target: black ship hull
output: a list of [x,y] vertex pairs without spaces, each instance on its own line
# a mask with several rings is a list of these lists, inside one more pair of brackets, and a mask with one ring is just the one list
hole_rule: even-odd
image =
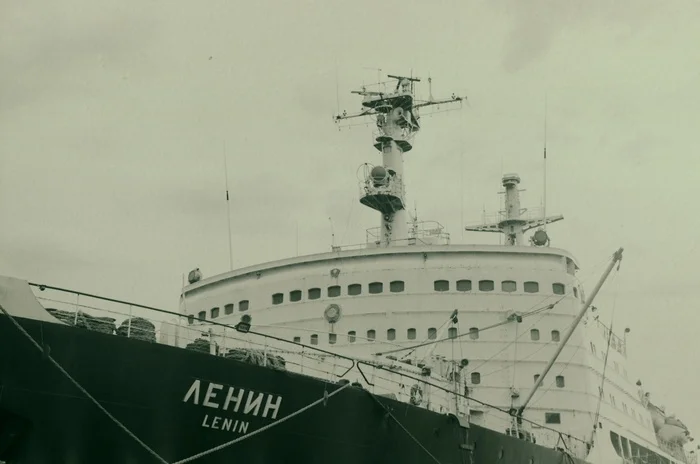
[[[456,417],[440,414],[387,398],[375,396],[354,385],[287,420],[282,419],[344,386],[284,371],[154,343],[94,332],[70,326],[19,318],[14,319],[45,349],[41,351],[6,316],[0,313],[0,461],[22,464],[113,464],[177,462],[270,425],[268,429],[232,445],[191,461],[196,463],[297,464],[353,464],[362,463],[525,464],[530,463],[547,464],[581,462],[557,451],[474,425],[460,424]],[[48,355],[59,364],[117,420],[134,435],[124,431],[48,359]],[[134,436],[161,457],[162,461],[144,448]]]

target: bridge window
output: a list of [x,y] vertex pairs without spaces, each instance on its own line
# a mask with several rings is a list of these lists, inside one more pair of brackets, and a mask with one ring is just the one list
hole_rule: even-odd
[[573,292],[574,296],[578,298],[578,289],[575,287],[573,287]]
[[226,304],[224,307],[224,311],[225,315],[229,315],[233,313],[234,311],[234,305],[232,304]]
[[395,340],[396,336],[396,332],[395,329],[391,328],[387,330],[387,340]]
[[239,311],[247,311],[249,308],[249,300],[243,300],[239,301]]
[[335,344],[337,340],[337,334],[333,333],[330,333],[328,334],[329,338],[329,344]]
[[545,413],[545,423],[550,424],[561,424],[561,418],[560,413],[554,413],[549,412]]
[[437,335],[437,331],[436,328],[429,328],[428,331],[428,338],[431,339],[436,339]]
[[565,386],[565,380],[564,376],[560,375],[559,375],[557,376],[556,377],[556,386],[559,388],[564,388]]
[[631,457],[629,449],[629,443],[626,437],[621,437],[621,443],[624,457],[629,459]]
[[540,374],[535,374],[533,378],[534,379],[534,383],[536,384],[540,377]]
[[383,283],[381,282],[373,282],[369,284],[368,289],[370,294],[378,294],[383,292]]
[[361,284],[352,284],[348,286],[348,295],[354,296],[355,295],[360,295],[361,293]]
[[565,285],[561,283],[553,283],[552,286],[553,292],[554,294],[563,295],[566,293],[565,290]]
[[321,289],[319,288],[310,288],[312,289],[308,289],[308,299],[311,300],[319,299],[321,296]]
[[517,289],[517,285],[515,281],[511,281],[510,280],[506,281],[502,281],[502,285],[501,283],[503,293],[504,292],[515,292]]
[[367,336],[366,338],[370,341],[374,341],[376,337],[376,333],[375,330],[371,329],[367,331]]
[[471,383],[474,384],[480,384],[481,381],[480,374],[479,372],[472,372],[471,375]]
[[284,295],[281,293],[277,293],[272,295],[272,304],[279,304],[283,303],[283,299]]
[[297,336],[296,335],[293,339],[294,342],[297,343],[301,343],[301,337]]
[[471,280],[458,280],[456,283],[456,287],[457,291],[465,292],[470,291],[471,291],[472,287],[472,283]]
[[202,321],[206,320],[206,311],[200,311],[198,314],[198,318],[201,322]]
[[456,327],[450,327],[448,330],[448,337],[451,338],[456,338],[458,334],[457,329]]
[[403,292],[405,288],[405,285],[403,281],[393,281],[391,282],[390,283],[390,292],[398,293],[399,292]]
[[531,340],[536,341],[540,340],[540,334],[538,329],[531,329],[530,333],[531,335]]
[[434,290],[437,291],[443,292],[445,291],[449,291],[449,281],[445,280],[437,280],[435,281],[434,282]]
[[310,337],[310,341],[311,345],[318,345],[318,335],[316,334],[312,334]]
[[479,290],[482,291],[486,292],[495,290],[494,289],[494,281],[490,280],[483,280],[479,281]]
[[412,340],[416,339],[416,329],[414,328],[410,328],[408,329],[407,330],[407,339]]
[[475,340],[479,339],[479,328],[475,327],[471,327],[469,330],[469,335],[470,339]]
[[217,318],[219,315],[219,311],[220,311],[219,307],[215,307],[210,310],[211,318]]
[[527,281],[529,282],[524,282],[524,291],[527,293],[535,293],[539,292],[539,283],[534,281]]
[[336,297],[340,296],[341,292],[341,290],[340,286],[336,285],[332,286],[328,286],[327,291],[328,297]]
[[348,342],[350,343],[354,343],[356,340],[356,331],[349,331],[347,335],[348,335]]
[[291,302],[295,302],[300,301],[302,297],[302,293],[301,290],[295,290],[290,292],[290,297],[289,297]]
[[611,441],[615,450],[616,454],[620,457],[622,457],[622,452],[619,435],[614,432],[611,431],[610,434]]
[[557,342],[561,341],[560,340],[560,332],[557,330],[552,330],[551,333],[551,340]]

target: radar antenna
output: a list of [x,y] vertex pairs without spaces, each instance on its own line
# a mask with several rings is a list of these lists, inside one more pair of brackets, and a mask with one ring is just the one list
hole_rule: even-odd
[[422,80],[412,76],[408,77],[388,74],[388,78],[397,80],[395,88],[387,91],[369,90],[370,85],[363,86],[360,90],[350,92],[363,97],[362,110],[353,114],[345,111],[335,116],[334,121],[339,124],[343,121],[367,116],[374,117],[376,124],[374,147],[382,154],[382,163],[373,167],[366,175],[363,182],[360,203],[381,213],[381,220],[379,246],[390,246],[402,241],[404,245],[410,243],[408,214],[406,210],[405,187],[403,180],[403,155],[412,149],[414,136],[421,129],[419,109],[428,107],[458,103],[460,106],[467,99],[453,94],[449,98],[437,99],[432,98],[432,79],[428,79],[431,86],[429,100],[420,100],[415,98],[415,84]]

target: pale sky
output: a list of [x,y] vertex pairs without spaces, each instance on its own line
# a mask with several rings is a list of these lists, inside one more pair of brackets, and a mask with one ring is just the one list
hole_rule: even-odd
[[204,2],[123,0],[112,2],[26,0],[21,2],[0,1],[0,200],[0,274],[176,309],[183,274],[198,266],[207,277],[229,269],[223,158],[227,150],[235,267],[303,254],[330,250],[330,215],[338,243],[363,243],[365,228],[378,226],[378,216],[358,203],[357,168],[364,162],[377,163],[381,156],[370,146],[372,125],[338,131],[331,118],[338,108],[356,111],[360,100],[348,92],[376,80],[377,72],[432,77],[434,97],[467,94],[471,106],[425,119],[405,164],[408,202],[417,205],[420,218],[438,220],[447,227],[455,243],[497,243],[497,236],[461,232],[461,223],[479,223],[483,209],[496,212],[502,172],[517,172],[522,176],[523,206],[540,207],[542,196],[542,158],[545,94],[548,102],[548,213],[564,213],[565,220],[549,227],[553,246],[569,250],[579,259],[586,288],[591,291],[609,255],[620,245],[626,250],[618,278],[608,282],[594,304],[607,324],[614,310],[617,333],[629,326],[629,374],[642,380],[655,401],[675,413],[700,437],[699,369],[693,355],[700,347],[697,277],[699,214],[694,202],[699,192],[698,127],[700,123],[700,0],[534,0],[372,1]]

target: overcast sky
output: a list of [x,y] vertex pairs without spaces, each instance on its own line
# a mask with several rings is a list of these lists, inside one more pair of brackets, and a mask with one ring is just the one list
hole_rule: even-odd
[[661,402],[700,435],[699,368],[693,355],[700,347],[700,307],[697,296],[699,159],[700,78],[700,2],[693,0],[460,0],[435,2],[373,1],[204,2],[123,0],[116,2],[26,0],[0,4],[0,273],[175,309],[183,274],[198,266],[206,277],[229,269],[223,160],[227,150],[235,267],[330,249],[330,216],[338,243],[363,243],[365,228],[378,225],[378,216],[358,203],[357,168],[364,162],[378,163],[380,156],[370,145],[372,125],[338,131],[331,118],[337,110],[357,111],[360,101],[348,91],[377,80],[377,72],[432,77],[433,96],[468,95],[470,107],[425,118],[405,167],[409,204],[416,204],[420,218],[438,220],[450,230],[454,243],[497,243],[497,236],[461,233],[461,222],[480,222],[482,211],[496,212],[502,172],[519,172],[523,181],[523,206],[539,207],[542,200],[542,158],[545,93],[548,101],[548,213],[564,213],[565,220],[549,227],[552,245],[570,250],[581,262],[581,276],[590,292],[609,256],[619,245],[626,248],[620,274],[605,286],[597,301],[602,319],[609,323],[614,309],[617,332],[629,326],[629,374],[642,379],[656,402]]

